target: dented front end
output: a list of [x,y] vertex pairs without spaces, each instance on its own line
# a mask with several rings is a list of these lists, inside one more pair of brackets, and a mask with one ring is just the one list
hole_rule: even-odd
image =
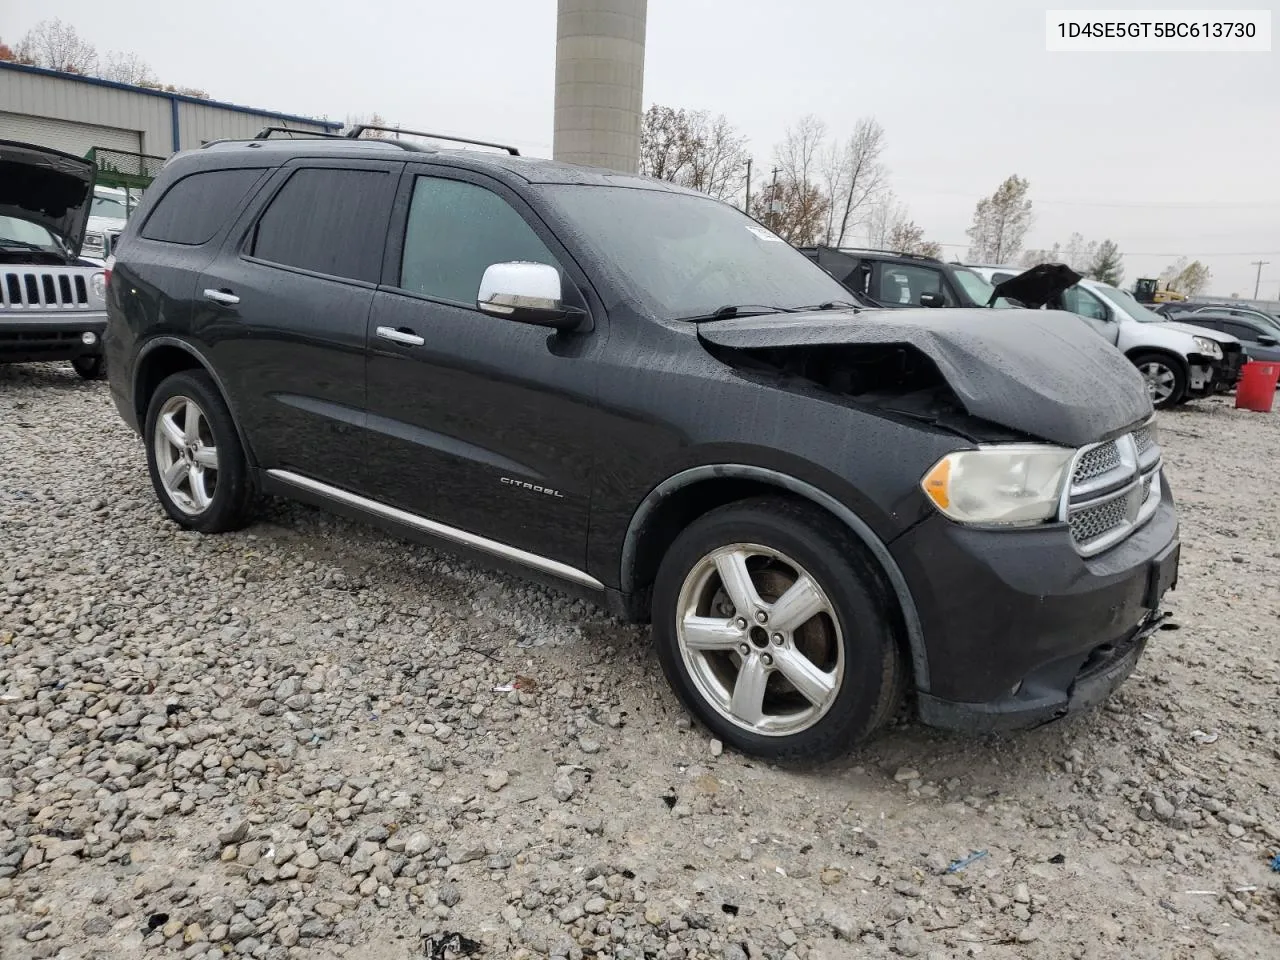
[[981,420],[1031,438],[1074,448],[1104,440],[1149,418],[1153,410],[1142,378],[1122,354],[1073,318],[1027,310],[959,310],[829,311],[717,321],[701,324],[697,333],[708,351],[733,367],[803,382],[868,405],[955,426],[962,433]]

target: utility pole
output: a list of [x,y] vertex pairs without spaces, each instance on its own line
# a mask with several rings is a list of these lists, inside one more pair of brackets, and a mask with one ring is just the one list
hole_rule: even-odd
[[772,170],[772,182],[770,194],[770,228],[777,232],[777,215],[780,211],[780,205],[778,201],[776,193],[777,175],[781,169],[775,166]]
[[1255,261],[1250,264],[1257,266],[1254,299],[1257,300],[1260,286],[1260,276],[1262,266],[1269,265],[1269,261]]
[[748,157],[746,163],[746,188],[745,211],[750,217],[750,203],[752,172],[752,167],[753,159]]

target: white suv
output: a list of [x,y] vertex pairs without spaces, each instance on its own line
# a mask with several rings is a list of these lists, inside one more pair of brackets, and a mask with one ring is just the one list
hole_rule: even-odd
[[[1049,307],[1076,313],[1125,354],[1144,375],[1154,407],[1166,408],[1233,387],[1245,358],[1240,341],[1225,333],[1167,319],[1139,303],[1128,293],[1107,284],[1085,278],[1066,290]],[[1021,268],[966,265],[995,286],[1024,272]]]

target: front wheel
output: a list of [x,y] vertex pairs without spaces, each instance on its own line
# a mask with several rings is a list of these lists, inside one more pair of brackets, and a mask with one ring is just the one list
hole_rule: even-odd
[[105,371],[105,358],[101,355],[94,356],[77,356],[71,360],[72,367],[80,377],[87,380],[96,380],[101,379]]
[[1186,395],[1187,379],[1182,367],[1176,360],[1161,354],[1141,354],[1133,358],[1133,362],[1144,378],[1153,407],[1157,409],[1164,409],[1175,406],[1182,402]]
[[814,507],[780,498],[758,498],[724,506],[698,519],[682,532],[664,557],[653,589],[653,628],[664,673],[685,704],[717,737],[743,752],[771,760],[823,760],[842,754],[890,720],[902,694],[903,667],[883,589],[858,542],[830,516]]

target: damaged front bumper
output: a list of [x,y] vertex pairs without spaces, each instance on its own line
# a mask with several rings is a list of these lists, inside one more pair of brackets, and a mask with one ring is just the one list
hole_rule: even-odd
[[966,528],[937,516],[921,523],[889,546],[905,575],[920,617],[927,663],[927,681],[918,692],[919,713],[923,723],[972,733],[1031,728],[1099,704],[1133,671],[1152,632],[1159,628],[1162,596],[1176,585],[1180,550],[1176,512],[1167,484],[1162,485],[1161,501],[1149,521],[1117,545],[1093,557],[1081,557],[1063,525],[1003,531]]
[[978,703],[948,701],[925,694],[917,695],[921,721],[932,726],[975,734],[1031,729],[1097,707],[1133,672],[1144,651],[1147,640],[1168,616],[1165,612],[1152,611],[1130,635],[1115,643],[1105,643],[1084,654],[1075,654],[1046,665],[1027,677],[1004,699]]

